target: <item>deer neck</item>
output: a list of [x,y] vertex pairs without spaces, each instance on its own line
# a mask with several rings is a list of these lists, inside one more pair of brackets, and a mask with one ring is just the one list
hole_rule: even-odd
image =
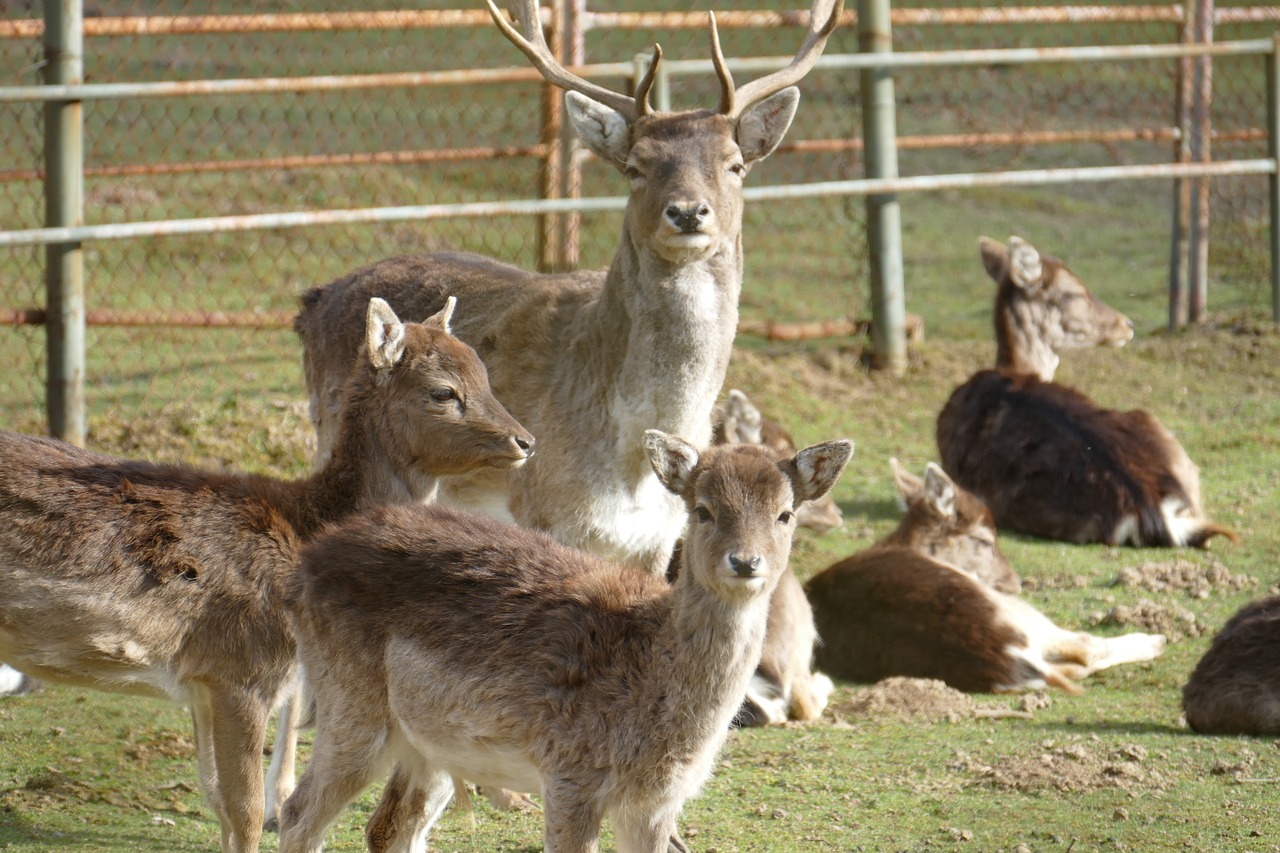
[[997,345],[996,367],[1000,370],[1035,375],[1045,382],[1052,381],[1060,359],[1050,344],[1045,338],[1039,319],[1036,315],[1038,306],[1027,300],[1003,300],[997,305],[995,326]]
[[682,264],[672,263],[625,240],[608,272],[598,308],[602,314],[599,326],[602,336],[597,345],[604,348],[611,366],[608,406],[623,429],[615,438],[623,446],[636,448],[638,473],[648,469],[641,453],[643,430],[653,428],[680,435],[700,446],[710,442],[711,410],[722,387],[736,331],[742,278],[741,237],[735,234],[722,240],[719,250],[709,257]]

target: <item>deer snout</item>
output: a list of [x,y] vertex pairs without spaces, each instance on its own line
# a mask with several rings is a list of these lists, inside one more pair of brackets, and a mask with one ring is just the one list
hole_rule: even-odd
[[760,556],[743,557],[732,554],[728,556],[728,562],[731,569],[737,577],[746,578],[754,577],[759,571],[763,562]]
[[706,202],[701,201],[697,202],[670,202],[665,210],[665,214],[669,221],[682,233],[695,233],[701,230],[712,215],[712,210]]

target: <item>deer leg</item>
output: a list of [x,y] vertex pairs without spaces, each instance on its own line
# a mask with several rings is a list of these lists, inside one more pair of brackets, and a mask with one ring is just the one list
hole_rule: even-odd
[[206,694],[191,704],[194,736],[197,752],[198,777],[202,793],[219,822],[221,833],[221,846],[224,851],[228,848],[230,841],[229,831],[230,825],[220,790],[217,764],[215,760],[213,711]]
[[213,692],[210,697],[212,708],[212,746],[222,804],[227,826],[223,833],[223,849],[229,853],[252,853],[258,849],[263,823],[264,801],[263,796],[262,751],[270,706],[257,697],[236,692]]
[[377,810],[366,828],[367,849],[373,853],[425,853],[427,835],[447,806],[456,789],[453,779],[449,774],[433,769],[420,756],[403,754],[388,782]]
[[597,853],[602,814],[590,797],[591,792],[583,793],[575,784],[561,783],[545,786],[543,796],[545,821],[544,834],[544,853]]
[[620,808],[612,815],[618,853],[667,853],[686,850],[676,831],[676,814],[654,813],[646,809],[634,809]]
[[281,806],[294,790],[296,771],[296,752],[302,709],[306,698],[301,676],[280,708],[275,740],[265,788],[266,796],[264,829],[278,832]]

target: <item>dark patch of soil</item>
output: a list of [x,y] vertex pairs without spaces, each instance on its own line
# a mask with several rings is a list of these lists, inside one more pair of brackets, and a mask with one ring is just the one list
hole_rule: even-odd
[[1162,604],[1146,599],[1141,599],[1131,605],[1118,605],[1106,614],[1097,613],[1091,621],[1096,625],[1117,626],[1136,629],[1144,632],[1164,634],[1170,642],[1176,642],[1185,638],[1202,636],[1211,630],[1189,610],[1174,603]]
[[1136,567],[1127,567],[1121,571],[1112,585],[1145,590],[1153,592],[1185,591],[1191,598],[1204,599],[1215,593],[1228,594],[1252,589],[1257,586],[1257,579],[1244,574],[1233,574],[1220,562],[1214,559],[1201,562],[1179,557],[1170,561],[1148,562]]
[[1097,743],[1074,742],[1064,745],[1046,741],[1035,754],[1002,756],[990,764],[964,752],[959,752],[950,769],[973,776],[971,783],[1014,792],[1058,791],[1065,793],[1111,788],[1127,790],[1165,790],[1177,781],[1176,775],[1168,774],[1148,760],[1147,750],[1139,744],[1113,746]]

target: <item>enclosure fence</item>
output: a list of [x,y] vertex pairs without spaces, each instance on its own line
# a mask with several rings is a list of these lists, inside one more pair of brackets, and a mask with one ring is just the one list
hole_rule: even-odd
[[[532,68],[518,66],[483,8],[190,15],[176,2],[139,16],[129,3],[102,2],[87,19],[76,2],[49,1],[43,18],[0,18],[0,56],[14,85],[0,86],[0,203],[10,208],[0,221],[0,318],[13,332],[0,346],[15,367],[0,405],[13,421],[45,408],[52,432],[81,443],[90,406],[145,413],[179,399],[202,399],[227,388],[298,394],[297,347],[288,332],[298,291],[364,264],[404,251],[460,246],[548,270],[603,265],[611,253],[624,200],[607,168],[579,147],[565,125],[561,98]],[[806,106],[783,145],[747,191],[747,230],[788,233],[789,255],[747,262],[766,279],[826,284],[777,296],[748,284],[743,297],[744,329],[775,336],[846,331],[870,314],[877,359],[890,368],[903,362],[904,260],[899,194],[1160,179],[1173,187],[1168,206],[1168,321],[1175,326],[1207,317],[1211,223],[1226,280],[1239,278],[1246,308],[1259,306],[1268,280],[1272,320],[1280,321],[1277,50],[1280,7],[1215,7],[1210,0],[1163,6],[893,8],[867,0],[849,11],[804,88]],[[661,39],[669,56],[705,54],[706,11],[588,9],[584,0],[556,0],[543,10],[550,45],[577,74],[624,87],[644,69],[634,48]],[[734,75],[773,71],[807,22],[806,12],[733,9],[716,15]],[[665,60],[655,96],[659,108],[713,103],[710,60]]]

